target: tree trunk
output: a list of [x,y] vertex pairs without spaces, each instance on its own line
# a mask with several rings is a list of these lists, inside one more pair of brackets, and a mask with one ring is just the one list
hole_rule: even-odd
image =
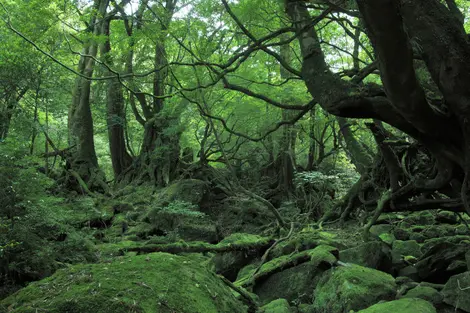
[[[94,142],[94,131],[93,122],[90,104],[91,80],[81,77],[77,77],[75,83],[72,99],[72,103],[69,109],[68,124],[68,137],[69,145],[74,147],[68,159],[68,169],[75,175],[71,175],[68,184],[73,188],[82,188],[76,178],[76,173],[80,177],[90,190],[99,189],[107,189],[103,173],[99,169]],[[94,58],[97,54],[97,42],[92,42],[83,48],[78,67],[78,71],[86,77],[92,77],[95,64]],[[94,5],[94,14],[91,19],[89,32],[93,33],[96,36],[100,35],[102,22],[107,10],[109,0],[95,0]]]
[[337,117],[337,120],[340,127],[340,131],[344,139],[346,144],[346,148],[356,169],[361,175],[365,174],[373,163],[373,156],[371,156],[365,148],[356,138],[350,129],[350,125],[346,119],[342,117]]
[[[118,78],[114,78],[107,81],[107,122],[109,145],[112,164],[115,179],[118,179],[121,174],[125,170],[132,164],[132,158],[126,148],[125,135],[124,131],[126,120],[124,109],[124,101],[122,87],[121,83]],[[107,41],[101,45],[101,56],[102,58],[110,68],[114,68],[114,61],[111,54],[110,31],[110,25],[111,21],[108,17],[103,23],[101,33],[107,36]],[[112,76],[113,74],[108,70],[104,71],[105,76]]]

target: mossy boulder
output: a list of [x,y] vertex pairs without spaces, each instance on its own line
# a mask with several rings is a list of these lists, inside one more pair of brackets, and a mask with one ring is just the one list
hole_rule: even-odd
[[261,309],[259,313],[293,313],[293,311],[288,302],[286,299],[276,299],[278,300],[274,300],[266,305],[264,305]]
[[444,302],[455,307],[460,309],[466,312],[470,312],[470,271],[458,275],[452,276],[445,285],[444,289],[442,291],[444,298]]
[[49,278],[33,283],[2,301],[1,304],[9,308],[11,313],[33,313],[38,312],[61,313],[96,313],[160,312],[165,313],[173,312],[190,313],[246,313],[246,307],[236,299],[232,292],[216,275],[200,265],[200,260],[163,253],[153,253],[145,255],[119,258],[109,263],[81,265],[73,266],[59,271]]
[[[279,257],[268,262],[263,265],[255,277],[261,278],[254,282],[253,292],[258,295],[262,305],[276,299],[282,298],[299,303],[310,302],[312,293],[317,281],[316,277],[318,276],[337,262],[337,251],[335,247],[321,245],[313,249],[286,256]],[[251,279],[251,273],[248,273],[246,277],[235,282],[240,285],[246,285],[246,279]]]
[[370,241],[358,246],[348,249],[340,251],[340,260],[344,262],[351,263],[380,270],[382,271],[389,272],[391,271],[391,264],[390,249],[385,243],[378,241]]
[[389,313],[393,312],[406,313],[436,313],[436,310],[432,304],[424,300],[415,298],[404,298],[402,299],[376,304],[364,310],[359,311],[358,313]]
[[[252,250],[242,251],[231,251],[222,253],[218,253],[212,258],[211,263],[215,272],[222,275],[232,281],[236,280],[239,271],[251,262],[255,257],[260,256],[257,248]],[[269,242],[269,239],[256,235],[239,233],[235,233],[222,240],[218,245],[223,245],[244,244],[248,245],[257,243],[261,241]]]
[[441,293],[435,289],[431,287],[427,286],[422,286],[420,285],[408,291],[403,297],[404,298],[419,298],[427,301],[432,303],[434,305],[438,305],[442,303],[443,299],[443,297]]
[[411,256],[417,258],[422,255],[421,249],[421,245],[417,241],[413,240],[401,241],[403,240],[396,240],[392,246],[392,260],[393,264],[401,264],[405,258]]
[[340,313],[363,309],[382,300],[393,300],[396,293],[396,286],[395,279],[390,275],[377,270],[351,264],[351,265],[333,268],[323,273],[314,291],[313,312],[318,313]]

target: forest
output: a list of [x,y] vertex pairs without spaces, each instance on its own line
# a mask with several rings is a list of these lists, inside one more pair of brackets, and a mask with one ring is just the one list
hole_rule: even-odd
[[355,313],[470,313],[470,2],[465,0],[0,0],[0,313]]

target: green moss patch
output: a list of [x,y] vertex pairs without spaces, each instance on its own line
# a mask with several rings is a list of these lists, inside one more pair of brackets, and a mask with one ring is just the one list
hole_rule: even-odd
[[341,313],[353,310],[363,309],[382,300],[390,300],[394,299],[396,291],[396,286],[394,278],[390,275],[376,270],[356,265],[349,265],[330,269],[323,274],[314,292],[314,298],[313,307],[316,313]]
[[33,283],[2,301],[2,305],[10,308],[12,313],[26,312],[75,313],[99,313],[157,312],[168,313],[173,312],[186,313],[231,313],[246,312],[246,308],[237,300],[229,288],[213,273],[199,265],[199,260],[163,253],[154,253],[146,255],[119,258],[109,263],[80,265],[61,270],[49,278]]
[[436,313],[436,310],[431,303],[421,299],[411,298],[406,298],[398,300],[391,301],[374,305],[364,310],[359,311],[358,313],[387,313],[391,312],[408,313]]

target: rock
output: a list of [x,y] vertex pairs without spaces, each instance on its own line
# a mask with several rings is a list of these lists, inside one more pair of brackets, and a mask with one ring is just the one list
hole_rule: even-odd
[[392,246],[394,241],[398,239],[393,234],[389,233],[384,233],[379,236],[379,237],[381,240],[382,241],[390,246]]
[[[246,251],[233,251],[222,253],[217,253],[211,260],[212,269],[217,273],[222,275],[233,282],[236,279],[239,271],[252,261],[256,257],[261,257],[257,249]],[[240,233],[235,233],[225,238],[219,243],[220,245],[233,244],[239,244],[250,245],[250,243],[256,243],[264,240],[269,243],[269,238],[267,238],[256,235]]]
[[439,305],[443,300],[443,296],[435,289],[431,287],[425,286],[420,286],[420,285],[408,291],[403,297],[404,298],[419,298],[427,301],[433,304],[434,305]]
[[[272,260],[264,264],[258,273],[269,272],[270,268],[283,264],[290,260],[294,260],[303,255],[307,256],[310,261],[301,264],[284,270],[272,274],[254,285],[253,292],[259,297],[262,305],[278,298],[284,298],[291,302],[304,303],[310,301],[313,290],[317,283],[319,275],[332,266],[337,260],[337,250],[333,247],[321,245],[313,249],[287,256],[283,256]],[[236,282],[243,284],[241,280]]]
[[419,280],[419,278],[418,271],[416,267],[412,265],[409,265],[399,270],[399,275],[401,276],[410,278],[412,280]]
[[18,292],[3,300],[0,304],[10,308],[10,313],[29,312],[70,312],[93,313],[162,312],[198,313],[247,313],[247,307],[237,300],[231,289],[222,282],[216,275],[200,265],[201,260],[164,253],[152,253],[147,255],[129,256],[115,259],[109,263],[89,264],[81,264],[60,270],[50,277],[40,281],[32,283]]
[[405,241],[399,240],[397,240],[393,243],[391,255],[392,253],[392,260],[393,264],[402,264],[403,262],[403,258],[407,256],[409,256],[420,257],[422,254],[420,250],[421,248],[420,244],[419,244],[414,240],[409,240]]
[[458,218],[457,215],[453,212],[445,211],[439,211],[435,217],[435,220],[440,223],[455,224],[459,223],[458,222]]
[[356,313],[389,313],[393,312],[400,313],[436,313],[436,310],[432,304],[426,301],[421,299],[411,298],[404,298],[398,300],[381,303],[376,304],[364,310],[359,311]]
[[418,212],[412,213],[406,216],[403,221],[404,224],[417,225],[431,225],[435,223],[435,219],[433,214],[427,211],[421,211],[423,212]]
[[470,230],[468,229],[466,225],[462,224],[455,226],[455,234],[458,235],[468,235],[470,234]]
[[372,269],[356,265],[350,265],[346,266],[342,266],[331,269],[322,274],[314,291],[314,300],[312,306],[313,312],[318,313],[340,313],[363,309],[382,300],[391,300],[395,298],[396,288],[397,287],[394,279],[391,275]]
[[378,224],[371,226],[371,227],[369,231],[371,234],[377,237],[378,237],[382,234],[387,233],[391,233],[393,228],[393,226],[388,224]]
[[411,235],[409,231],[405,229],[401,228],[395,228],[392,233],[394,233],[393,234],[397,240],[407,240],[411,239],[410,236]]
[[470,271],[457,275],[451,277],[445,285],[442,291],[444,298],[444,302],[455,307],[460,309],[466,312],[470,312]]
[[427,238],[421,233],[411,233],[409,236],[409,240],[414,240],[418,242],[419,243],[424,243]]
[[386,272],[391,273],[391,264],[390,249],[387,245],[382,242],[378,241],[370,241],[358,246],[348,249],[340,251],[340,260],[344,262],[351,263],[380,270]]
[[293,311],[289,304],[287,300],[283,299],[272,300],[269,304],[262,306],[261,309],[260,313],[293,313]]
[[463,243],[459,244],[456,244],[444,242],[439,242],[427,251],[414,266],[417,270],[421,280],[438,283],[445,283],[452,276],[464,272],[465,268],[463,266],[459,267],[451,266],[452,264],[456,265],[460,264],[455,261],[463,261],[465,258],[465,254],[468,250],[468,245]]

